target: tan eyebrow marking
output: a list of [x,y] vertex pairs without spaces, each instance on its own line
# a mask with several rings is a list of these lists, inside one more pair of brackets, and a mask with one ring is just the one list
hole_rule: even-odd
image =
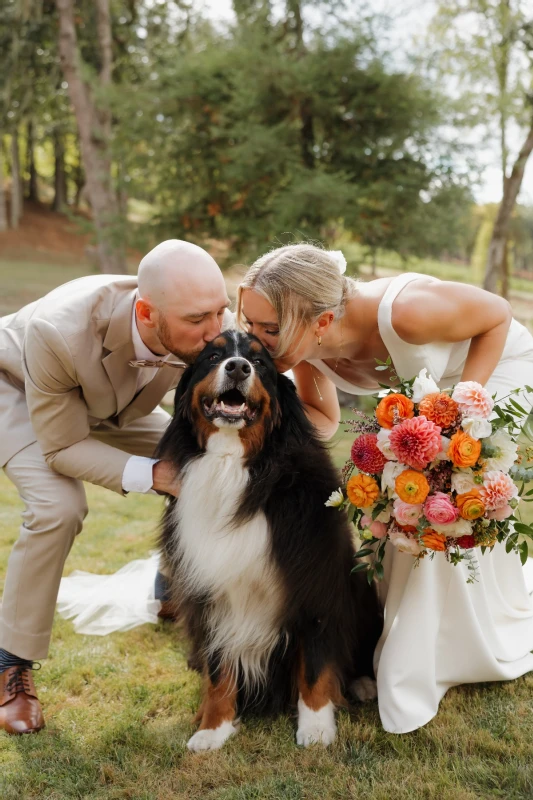
[[223,336],[218,336],[217,338],[212,341],[213,345],[217,347],[222,347],[226,345],[227,341],[225,337]]
[[262,351],[262,347],[260,343],[256,341],[252,340],[250,343],[250,348],[252,352],[258,353]]

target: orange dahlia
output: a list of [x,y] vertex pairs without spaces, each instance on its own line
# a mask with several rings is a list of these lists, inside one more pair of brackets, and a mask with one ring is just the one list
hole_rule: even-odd
[[429,527],[422,536],[421,540],[426,548],[436,551],[444,551],[446,547],[446,536],[436,532]]
[[458,413],[458,405],[448,394],[439,392],[426,395],[419,403],[419,413],[444,429],[448,428],[456,421]]
[[448,456],[454,465],[463,468],[471,467],[475,465],[481,453],[481,441],[475,439],[459,429],[451,438],[447,453]]
[[425,476],[421,473],[414,470],[405,470],[395,479],[395,490],[401,500],[408,503],[415,504],[423,503],[429,493],[430,489],[429,484]]
[[463,519],[470,520],[474,520],[482,516],[485,512],[485,505],[480,496],[480,491],[474,488],[468,492],[456,496],[456,504]]
[[376,409],[376,418],[381,427],[391,429],[395,423],[404,419],[408,419],[414,417],[414,405],[412,401],[404,395],[399,393],[393,393],[383,398],[378,405]]
[[374,478],[361,473],[354,476],[348,481],[346,488],[348,498],[353,505],[360,508],[365,508],[373,504],[378,498],[380,494],[380,489]]

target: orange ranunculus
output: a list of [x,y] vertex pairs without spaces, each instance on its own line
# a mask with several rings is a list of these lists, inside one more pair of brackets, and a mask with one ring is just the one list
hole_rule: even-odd
[[365,508],[373,504],[378,498],[380,494],[380,489],[374,478],[361,473],[354,476],[348,481],[346,488],[348,498],[353,505],[359,508]]
[[426,548],[437,551],[444,551],[446,546],[446,536],[435,531],[430,528],[427,528],[421,538],[422,542]]
[[395,481],[395,489],[400,499],[405,502],[412,504],[416,504],[423,503],[429,493],[430,489],[428,482],[424,475],[418,471],[407,469],[398,475]]
[[481,500],[479,490],[474,488],[468,492],[456,496],[456,504],[463,519],[470,520],[474,520],[484,515],[485,510],[485,506],[482,499]]
[[432,421],[443,429],[449,428],[457,419],[458,411],[458,405],[448,394],[439,392],[426,395],[419,403],[419,413],[425,416],[428,420]]
[[460,429],[451,438],[447,453],[448,456],[454,465],[462,468],[471,467],[475,465],[481,453],[481,442],[475,439]]
[[408,419],[414,417],[414,405],[412,401],[404,395],[399,393],[393,393],[383,398],[378,405],[375,412],[377,420],[381,427],[391,429],[396,422],[404,419]]

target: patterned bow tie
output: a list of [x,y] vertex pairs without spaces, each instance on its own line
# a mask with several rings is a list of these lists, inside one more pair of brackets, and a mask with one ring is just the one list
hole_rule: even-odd
[[172,367],[176,369],[184,369],[188,366],[184,363],[178,362],[174,362],[162,360],[129,360],[129,365],[136,368],[143,368],[147,367],[152,368],[158,368],[166,366]]

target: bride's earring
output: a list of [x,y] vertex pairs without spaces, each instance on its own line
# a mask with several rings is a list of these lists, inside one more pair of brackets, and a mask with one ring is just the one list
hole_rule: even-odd
[[321,346],[322,341],[322,337],[320,336],[318,336],[318,345]]

